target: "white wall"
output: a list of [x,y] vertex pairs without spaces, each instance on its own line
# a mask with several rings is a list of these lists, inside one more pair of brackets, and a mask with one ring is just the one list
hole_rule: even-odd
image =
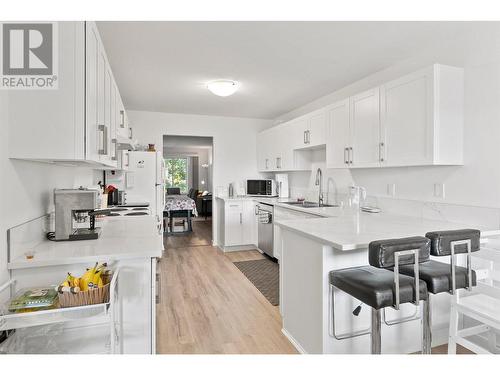
[[[213,191],[217,191],[218,187],[225,187],[230,183],[236,183],[254,177],[261,177],[257,169],[256,146],[256,136],[258,132],[272,125],[272,121],[267,120],[210,116],[138,111],[130,111],[128,114],[136,137],[144,144],[153,143],[157,145],[157,149],[163,149],[163,135],[203,136],[213,137],[213,166],[212,175]],[[217,244],[217,221],[214,216],[213,239]],[[213,213],[217,212],[214,204]]]
[[[500,207],[500,48],[500,28],[485,27],[478,27],[477,32],[466,35],[458,35],[437,50],[415,51],[416,56],[389,69],[376,73],[338,91],[319,99],[280,117],[278,121],[285,121],[367,89],[436,62],[451,65],[464,67],[465,79],[465,146],[465,166],[453,167],[421,167],[370,169],[354,170],[350,172],[331,170],[327,171],[327,176],[337,181],[341,190],[345,190],[347,184],[351,181],[368,189],[368,194],[387,198],[387,184],[396,184],[396,199],[428,201],[489,207]],[[291,188],[307,188],[314,191],[314,180],[310,173],[295,173],[291,178]],[[445,183],[445,199],[437,198],[433,196],[435,183]]]
[[94,172],[90,169],[63,167],[40,163],[12,160],[8,159],[8,134],[7,117],[8,103],[5,92],[0,92],[0,215],[0,284],[7,278],[6,264],[7,258],[7,247],[6,230],[11,227],[49,212],[53,211],[53,205],[52,192],[54,188],[69,188],[92,184],[94,179]]

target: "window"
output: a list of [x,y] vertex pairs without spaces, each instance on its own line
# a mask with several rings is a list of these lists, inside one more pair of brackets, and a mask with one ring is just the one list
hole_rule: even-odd
[[166,177],[165,175],[166,188],[175,187],[180,188],[181,193],[187,193],[189,184],[188,183],[188,162],[187,158],[165,158],[166,170],[165,168]]

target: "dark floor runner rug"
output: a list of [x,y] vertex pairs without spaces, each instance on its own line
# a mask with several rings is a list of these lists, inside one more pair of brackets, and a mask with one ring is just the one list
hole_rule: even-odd
[[267,299],[273,306],[279,305],[279,264],[269,259],[262,259],[260,260],[234,262],[235,265],[252,283]]

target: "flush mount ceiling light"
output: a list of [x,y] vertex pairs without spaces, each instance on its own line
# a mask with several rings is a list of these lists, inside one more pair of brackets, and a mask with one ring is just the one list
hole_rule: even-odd
[[217,80],[206,83],[206,86],[209,91],[218,96],[225,97],[229,96],[233,94],[237,91],[238,87],[238,83],[236,81],[228,80]]

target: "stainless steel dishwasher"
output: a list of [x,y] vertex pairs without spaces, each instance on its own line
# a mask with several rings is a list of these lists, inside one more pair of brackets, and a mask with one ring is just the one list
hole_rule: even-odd
[[274,206],[262,203],[259,203],[258,208],[258,248],[269,256],[274,258],[273,241],[273,226]]

